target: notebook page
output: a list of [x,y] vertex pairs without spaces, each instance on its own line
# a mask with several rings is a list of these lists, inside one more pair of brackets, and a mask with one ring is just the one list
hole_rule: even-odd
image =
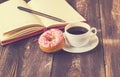
[[[21,6],[23,6],[29,8],[27,4],[22,0],[10,0],[5,2],[1,4],[0,5],[0,38],[2,37],[3,33],[13,30],[17,28],[18,28],[22,27],[26,25],[37,24],[41,24],[41,22],[36,16],[32,16],[34,15],[20,10],[16,7]],[[3,39],[0,39],[1,40]]]
[[[30,5],[31,8],[35,10],[46,14],[60,18],[66,21],[67,23],[72,22],[81,21],[85,21],[85,19],[76,11],[64,0],[32,0],[27,4]],[[48,26],[53,24],[57,24],[61,23],[56,21],[40,16],[39,16],[42,21],[44,24],[44,25],[48,27]]]

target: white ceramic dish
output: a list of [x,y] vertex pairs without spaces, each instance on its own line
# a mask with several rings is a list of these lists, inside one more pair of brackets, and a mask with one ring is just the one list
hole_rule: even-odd
[[[89,40],[88,44],[85,45],[81,47],[74,47],[70,45],[69,44],[66,39],[65,43],[66,41],[66,43],[64,47],[63,46],[63,50],[68,51],[66,52],[76,53],[80,53],[87,52],[93,49],[98,45],[99,41],[98,37],[95,35],[94,34],[90,40]],[[65,37],[65,34],[64,35]]]

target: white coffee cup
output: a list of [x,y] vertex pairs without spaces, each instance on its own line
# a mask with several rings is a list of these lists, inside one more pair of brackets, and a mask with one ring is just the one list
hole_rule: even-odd
[[[68,43],[72,46],[76,47],[80,47],[85,45],[89,42],[90,38],[92,38],[93,35],[96,35],[97,31],[98,30],[94,27],[91,28],[90,25],[86,24],[88,23],[81,22],[78,22],[74,23],[69,23],[69,24],[65,26],[65,36],[67,43]],[[83,28],[84,31],[82,31]],[[75,32],[79,31],[78,32],[78,33]],[[76,30],[77,29],[79,30]]]

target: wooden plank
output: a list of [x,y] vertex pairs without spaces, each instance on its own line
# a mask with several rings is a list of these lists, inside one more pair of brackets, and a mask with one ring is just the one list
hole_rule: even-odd
[[[0,73],[0,77],[16,77],[16,73],[18,69],[18,65],[21,65],[17,63],[20,62],[21,64],[22,60],[21,62],[23,56],[24,50],[24,41],[21,41],[10,45],[9,45],[2,47],[1,45],[0,50],[0,70],[1,68]],[[23,48],[20,48],[21,47]]]
[[119,77],[120,75],[120,0],[100,0],[101,8],[100,6],[101,10],[100,8],[101,12],[101,18],[102,32],[103,40],[105,55],[106,72],[106,77]]
[[105,77],[104,59],[104,55],[103,51],[102,42],[101,29],[100,22],[99,5],[99,4],[98,0],[72,0],[68,1],[81,15],[87,19],[89,24],[92,26],[96,27],[98,29],[98,33],[97,36],[98,36],[100,41],[98,46],[94,49],[89,52],[84,53],[80,54],[76,54],[68,53],[64,51],[59,52],[55,54],[53,62],[53,66],[52,70],[51,77]]
[[41,52],[41,49],[40,51],[39,46],[37,42],[35,42],[33,41],[39,37],[31,37],[31,38],[24,40],[8,45],[4,47],[0,47],[0,77],[50,77],[50,73],[52,64],[53,54],[48,54]]

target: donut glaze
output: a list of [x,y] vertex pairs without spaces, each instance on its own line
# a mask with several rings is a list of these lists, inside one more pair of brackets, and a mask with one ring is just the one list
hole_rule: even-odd
[[54,52],[61,49],[64,45],[64,39],[62,31],[58,29],[51,29],[43,33],[40,37],[38,41],[39,41],[39,45],[42,50],[46,52]]

